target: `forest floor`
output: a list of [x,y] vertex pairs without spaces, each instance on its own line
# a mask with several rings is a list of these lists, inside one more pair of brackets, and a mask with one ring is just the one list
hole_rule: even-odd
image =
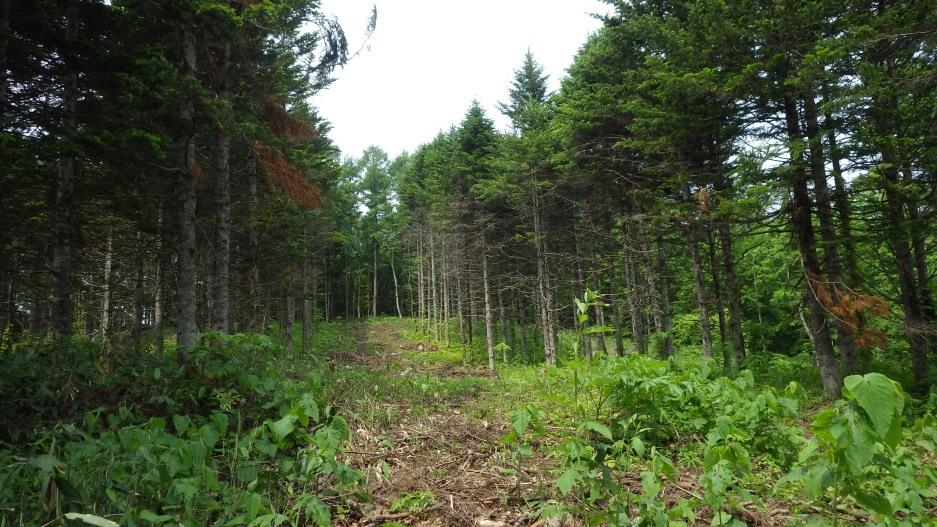
[[[573,431],[550,426],[552,438],[534,444],[533,454],[518,461],[511,445],[501,445],[501,438],[511,430],[507,412],[533,401],[532,388],[518,387],[482,366],[464,366],[457,352],[436,349],[397,319],[376,319],[358,325],[346,324],[329,355],[334,373],[336,400],[349,420],[351,439],[345,452],[347,464],[363,473],[372,502],[352,507],[334,523],[351,527],[377,527],[381,525],[515,527],[559,526],[563,521],[540,519],[537,508],[560,498],[556,487],[557,461],[548,455],[555,445],[548,444]],[[701,501],[705,491],[699,483],[700,467],[677,467],[676,479],[663,490],[661,497],[671,504],[682,499]],[[791,517],[789,508],[776,505],[768,510],[744,505],[734,512],[748,525],[785,526]],[[639,469],[626,475],[621,483],[639,495],[643,491]],[[696,510],[696,521],[707,525],[713,517],[707,506]]]
[[511,461],[510,450],[499,446],[501,437],[508,432],[507,413],[492,412],[488,404],[498,385],[498,377],[486,369],[462,366],[460,362],[440,358],[435,347],[413,339],[398,320],[379,320],[352,327],[352,343],[330,353],[340,383],[351,384],[346,394],[343,410],[349,417],[352,438],[347,447],[347,463],[364,474],[372,500],[370,507],[349,515],[345,525],[377,526],[395,522],[399,524],[461,526],[476,525],[486,520],[493,526],[503,522],[515,526],[539,523],[531,503],[549,484],[549,458],[526,459],[523,468]]

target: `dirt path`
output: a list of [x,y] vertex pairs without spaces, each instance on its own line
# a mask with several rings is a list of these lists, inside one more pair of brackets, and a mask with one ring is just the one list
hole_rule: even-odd
[[485,370],[466,369],[458,365],[433,365],[418,356],[421,343],[407,340],[396,322],[384,321],[354,327],[354,348],[332,356],[339,366],[350,370],[362,364],[374,375],[386,376],[381,380],[362,378],[346,382],[365,383],[364,389],[390,392],[380,401],[371,400],[357,408],[351,419],[352,438],[347,451],[347,463],[364,474],[373,500],[370,507],[346,518],[345,525],[377,526],[395,522],[411,525],[440,526],[471,526],[485,520],[517,526],[535,524],[528,501],[538,494],[542,495],[549,479],[529,461],[520,470],[510,457],[510,449],[499,445],[500,438],[508,431],[502,415],[487,415],[483,395],[498,385],[497,379]]

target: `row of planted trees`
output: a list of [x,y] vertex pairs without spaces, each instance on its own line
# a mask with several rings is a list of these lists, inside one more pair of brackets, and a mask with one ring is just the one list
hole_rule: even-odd
[[[836,391],[844,375],[873,368],[875,358],[900,358],[919,384],[927,383],[934,316],[931,282],[934,202],[935,14],[927,2],[849,2],[833,6],[793,0],[748,3],[705,0],[611,2],[616,11],[581,49],[557,93],[548,93],[544,72],[528,53],[500,109],[514,124],[510,133],[499,133],[478,104],[472,104],[463,122],[407,155],[392,160],[377,147],[341,164],[323,123],[306,101],[347,56],[341,30],[308,0],[157,3],[131,1],[51,0],[31,5],[0,0],[1,245],[0,266],[4,295],[0,318],[7,339],[46,334],[151,343],[158,352],[170,326],[182,348],[194,343],[197,330],[264,331],[274,322],[288,332],[298,318],[307,337],[316,316],[415,315],[438,340],[485,338],[491,366],[514,350],[522,360],[557,361],[561,329],[589,323],[613,327],[584,341],[583,352],[634,350],[672,356],[680,344],[694,344],[734,368],[755,356],[812,350],[828,391]],[[573,300],[591,288],[607,299],[580,323]]]
[[165,338],[174,338],[179,350],[193,346],[198,330],[264,331],[274,323],[286,329],[301,319],[307,343],[317,298],[325,298],[319,309],[328,309],[339,242],[333,234],[335,221],[350,206],[336,188],[341,177],[339,154],[326,136],[327,125],[306,101],[328,84],[328,75],[349,57],[344,34],[335,20],[322,16],[314,0],[266,0],[155,2],[128,0],[46,0],[31,3],[2,0],[0,14],[0,277],[3,293],[0,321],[5,341],[47,335],[66,340],[71,336],[98,339],[107,351],[115,343],[151,346],[160,354]]
[[[409,253],[407,310],[425,320],[436,338],[449,341],[450,320],[457,321],[463,343],[484,333],[492,368],[497,354],[514,348],[527,361],[533,325],[547,364],[557,361],[558,330],[596,322],[614,329],[584,340],[583,353],[635,350],[673,356],[676,341],[700,346],[705,357],[720,356],[727,368],[742,366],[753,354],[813,352],[826,392],[838,392],[844,376],[876,368],[876,359],[901,363],[923,390],[929,384],[935,316],[932,285],[935,191],[935,89],[933,64],[937,54],[937,13],[925,2],[851,2],[832,4],[793,0],[754,2],[697,0],[609,2],[616,10],[580,50],[557,94],[548,93],[545,75],[530,53],[516,72],[508,101],[499,107],[514,123],[511,133],[500,134],[476,102],[461,123],[413,152],[396,184],[406,234],[396,245]],[[588,321],[580,321],[573,302],[589,289],[604,292],[607,305],[593,307]]]

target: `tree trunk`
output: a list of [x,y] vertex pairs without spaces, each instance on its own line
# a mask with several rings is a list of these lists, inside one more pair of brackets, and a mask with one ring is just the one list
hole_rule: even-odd
[[433,331],[433,336],[435,341],[440,341],[440,328],[438,323],[439,311],[439,301],[437,291],[436,264],[435,251],[435,245],[433,233],[431,231],[430,236],[430,284],[431,306],[432,310],[431,323]]
[[442,250],[443,255],[442,262],[441,276],[443,297],[442,301],[443,305],[443,335],[446,348],[450,346],[450,283],[449,278],[450,272],[450,268],[448,252],[444,243]]
[[106,241],[102,301],[101,330],[103,346],[101,363],[106,365],[106,360],[112,348],[112,336],[111,332],[112,328],[112,297],[113,291],[112,286],[113,272],[113,246],[112,237],[108,235]]
[[[486,347],[488,355],[488,363],[490,371],[494,371],[495,365],[493,337],[493,322],[488,270],[488,263],[487,252],[483,248],[482,257],[482,273],[484,297],[484,310],[486,337]],[[484,239],[482,243],[484,247]]]
[[[180,118],[188,133],[180,139],[181,156],[177,174],[178,220],[177,278],[176,283],[177,294],[176,311],[177,339],[177,359],[184,362],[187,351],[196,345],[197,329],[197,273],[196,216],[198,169],[195,158],[194,127],[194,101],[195,95],[190,88],[184,95],[180,108]],[[183,29],[182,40],[182,49],[183,57],[181,75],[189,80],[194,79],[196,72],[196,40],[194,27],[187,26]]]
[[249,260],[248,283],[248,321],[250,333],[260,333],[260,287],[259,262],[260,242],[258,208],[259,197],[258,188],[257,159],[251,152],[248,162],[247,172],[248,180],[248,218]]
[[555,365],[558,357],[556,330],[553,310],[554,298],[550,276],[550,271],[547,258],[548,249],[541,218],[539,190],[536,184],[536,176],[532,173],[532,211],[537,262],[538,282],[538,298],[540,307],[543,335],[543,342],[546,365]]
[[65,45],[68,49],[63,53],[65,66],[63,82],[61,133],[59,140],[62,145],[59,155],[55,194],[53,263],[52,268],[53,281],[51,326],[55,337],[63,342],[72,335],[72,307],[71,303],[72,281],[72,249],[75,156],[70,147],[73,140],[73,135],[77,130],[77,112],[79,69],[75,60],[71,57],[69,52],[74,50],[73,43],[78,38],[79,24],[78,0],[69,0],[65,12],[66,22]]
[[467,351],[467,345],[465,325],[464,306],[464,292],[461,281],[461,278],[457,276],[457,288],[458,292],[457,299],[457,314],[459,322],[460,347],[462,354],[462,362],[464,366],[468,364]]
[[655,332],[663,332],[663,322],[659,296],[659,292],[650,245],[643,224],[638,224],[637,229],[640,246],[640,252],[642,259],[646,289],[650,303],[651,313],[654,325]]
[[[593,268],[592,272],[593,284],[593,290],[597,293],[601,292],[601,286],[600,271],[598,261],[598,257],[595,253],[595,245],[593,242]],[[593,333],[594,349],[604,357],[608,355],[604,333]],[[602,304],[593,306],[593,310],[596,324],[600,326],[605,326],[604,309]]]
[[334,302],[333,283],[331,274],[332,270],[329,264],[330,260],[328,256],[323,258],[322,263],[324,279],[324,304],[323,313],[324,321],[327,323],[331,322],[332,316],[334,312]]
[[[908,338],[914,378],[921,387],[925,386],[928,380],[929,371],[923,310],[918,292],[912,247],[908,240],[907,223],[904,213],[904,205],[899,189],[899,171],[894,156],[887,148],[883,148],[882,156],[884,168],[882,174],[885,180],[885,194],[889,220],[887,229],[889,241],[894,253],[901,301],[905,317],[905,325]],[[880,136],[887,131],[878,129]]]
[[624,235],[630,231],[623,219],[622,224],[624,260],[624,271],[626,298],[632,324],[632,337],[634,348],[634,352],[643,354],[647,352],[646,343],[646,336],[644,330],[644,318],[640,308],[637,286],[638,282],[636,265],[633,251],[628,243],[628,238]]
[[154,305],[154,355],[158,357],[162,357],[164,345],[164,339],[163,334],[165,326],[164,290],[165,272],[165,259],[164,222],[163,203],[161,199],[158,204],[157,219],[157,236],[156,245]]
[[401,295],[400,296],[398,279],[393,260],[392,256],[390,262],[394,286],[395,302],[398,318],[403,318],[403,311]]
[[503,300],[503,293],[500,288],[497,293],[497,297],[499,313],[499,323],[500,343],[503,344],[502,349],[502,359],[504,364],[509,364],[510,360],[510,355],[509,357],[510,350],[507,346],[506,330],[505,325],[506,321],[505,312],[505,308]]
[[[708,302],[705,285],[706,284],[699,244],[698,226],[695,219],[690,218],[688,226],[688,236],[694,275],[695,290],[701,329],[701,338],[703,355],[706,360],[712,359],[713,355],[712,332],[709,316]],[[688,194],[689,186],[685,190],[685,194]]]
[[518,318],[521,360],[524,365],[528,364],[527,336],[526,331],[526,307],[523,295],[518,294]]
[[[575,254],[574,255],[574,275],[572,281],[574,296],[584,301],[585,299],[586,283],[582,267],[582,256],[580,244],[579,235],[573,232]],[[591,335],[582,333],[590,326],[588,318],[584,321],[580,321],[577,303],[573,300],[572,304],[574,325],[581,335],[580,341],[582,354],[589,362],[593,359]]]
[[145,252],[143,233],[138,229],[136,232],[136,239],[134,261],[134,282],[132,300],[132,316],[131,341],[134,348],[139,348],[141,342],[144,316],[145,261],[146,250]]
[[711,223],[706,233],[709,249],[710,278],[716,306],[720,336],[720,341],[724,348],[723,353],[725,353],[726,345],[728,342],[728,331],[725,310],[725,295],[726,293],[722,284],[721,273],[717,251],[715,229]]
[[418,316],[420,324],[420,333],[426,334],[425,324],[426,318],[426,302],[425,298],[426,288],[424,269],[423,238],[422,227],[418,233],[417,253],[418,293]]
[[[316,292],[313,286],[312,258],[310,255],[309,242],[307,242],[307,246],[302,259],[302,305],[301,314],[302,336],[302,348],[303,352],[309,352],[313,326],[313,304],[312,300]],[[304,237],[308,236],[304,231]]]
[[379,244],[374,241],[373,248],[373,296],[371,314],[372,317],[378,317],[379,286],[379,277],[378,273],[379,257]]
[[[214,264],[212,286],[212,310],[211,315],[212,329],[220,333],[229,333],[231,329],[229,312],[230,230],[231,206],[229,157],[230,159],[230,139],[223,125],[216,133],[216,148],[214,164],[215,180],[215,226],[213,250],[214,254]],[[227,101],[230,95],[227,75],[230,63],[231,45],[228,41],[223,44],[219,72],[220,80],[218,90],[218,96],[221,101]]]
[[[717,225],[723,256],[723,265],[726,281],[725,288],[729,304],[729,325],[732,344],[732,350],[737,368],[742,369],[746,356],[743,332],[741,322],[741,303],[732,247],[732,239],[730,227],[726,221],[720,220]],[[727,358],[725,365],[727,370],[731,368],[731,362]]]
[[[817,110],[813,95],[809,94],[804,100],[804,113],[809,151],[809,165],[814,187],[815,200],[827,279],[829,286],[832,307],[842,305],[842,299],[848,289],[844,281],[839,251],[839,239],[835,227],[826,170],[826,162],[822,144],[822,133],[819,127]],[[858,328],[851,327],[840,317],[833,317],[837,329],[836,340],[839,350],[842,372],[844,376],[859,373],[858,364],[857,347],[852,333]]]
[[666,357],[671,357],[675,354],[673,337],[672,314],[670,304],[669,294],[668,275],[664,247],[663,238],[659,235],[657,239],[657,263],[660,287],[660,296],[662,327],[664,335],[663,351]]
[[614,261],[614,256],[612,256],[609,266],[609,274],[610,302],[611,300],[615,345],[615,354],[620,357],[624,355],[622,326],[621,321],[621,315],[619,301],[619,295],[616,269]]
[[[820,371],[824,389],[828,394],[838,395],[842,386],[842,379],[832,344],[826,309],[822,304],[818,294],[823,278],[816,252],[816,241],[812,218],[812,203],[809,195],[807,174],[801,156],[791,159],[792,165],[788,178],[792,193],[790,209],[794,234],[806,283],[805,303],[808,309],[807,326],[809,335],[813,344],[815,356]],[[785,96],[784,105],[788,137],[793,144],[801,141],[796,103],[791,96]]]
[[292,351],[294,343],[293,340],[293,327],[295,318],[294,309],[294,299],[292,293],[292,280],[287,280],[286,287],[287,291],[284,297],[283,329],[282,327],[285,342],[285,346],[288,351]]

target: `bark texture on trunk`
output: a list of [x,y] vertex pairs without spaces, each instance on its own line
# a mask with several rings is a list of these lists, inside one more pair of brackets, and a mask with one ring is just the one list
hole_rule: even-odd
[[[186,135],[180,139],[181,152],[177,176],[178,220],[177,275],[176,281],[177,297],[176,305],[177,345],[177,358],[184,361],[186,351],[196,346],[197,328],[197,272],[196,215],[198,172],[195,156],[194,129],[194,93],[185,93],[180,108],[181,121],[188,129]],[[182,51],[183,55],[182,76],[188,79],[194,78],[196,73],[196,38],[194,28],[187,26],[182,33]]]
[[132,300],[132,319],[131,340],[134,347],[138,347],[141,341],[143,325],[144,311],[145,265],[146,262],[145,257],[146,254],[144,245],[143,234],[140,230],[136,230],[136,250],[134,258],[134,280]]
[[[745,361],[746,356],[744,338],[741,321],[741,301],[735,267],[735,261],[732,249],[732,242],[731,229],[725,221],[720,221],[717,226],[721,243],[723,258],[723,267],[725,274],[725,287],[729,305],[729,326],[732,343],[732,349],[737,368],[741,369]],[[726,368],[730,366],[727,361]]]
[[[212,329],[221,333],[229,333],[231,329],[229,312],[230,306],[229,290],[231,209],[230,180],[230,139],[225,129],[217,130],[214,166],[215,178],[215,226],[213,250],[215,259],[212,286],[212,310],[211,315]],[[231,44],[226,42],[223,46],[220,70],[221,79],[218,91],[219,98],[225,102],[230,96],[226,75],[230,65]]]
[[495,367],[493,324],[492,305],[490,291],[487,253],[483,251],[482,258],[482,274],[484,297],[484,311],[486,338],[486,346],[488,357],[489,370],[494,371]]
[[554,295],[550,275],[550,269],[548,259],[548,248],[542,223],[540,198],[535,175],[532,175],[532,212],[534,227],[534,238],[537,262],[537,287],[543,334],[543,342],[546,361],[547,365],[555,365],[558,357],[557,348],[557,338],[554,308]]
[[[789,206],[794,234],[806,284],[804,300],[808,310],[808,314],[805,325],[813,345],[815,358],[820,370],[824,390],[829,394],[838,395],[842,386],[842,377],[833,345],[826,309],[821,302],[818,289],[823,287],[823,276],[816,250],[816,237],[813,224],[812,212],[813,204],[809,194],[808,177],[802,157],[793,159],[788,181],[792,194],[792,199]],[[795,100],[791,96],[786,96],[784,103],[788,137],[792,144],[801,141],[799,119]]]
[[[813,95],[804,98],[804,114],[809,152],[809,164],[811,177],[813,181],[815,201],[827,280],[829,285],[831,303],[835,306],[842,304],[842,299],[847,293],[848,288],[843,275],[839,249],[840,240],[836,230],[832,205],[826,170],[826,159],[823,149],[818,113]],[[857,349],[853,334],[857,328],[851,327],[840,317],[833,317],[836,328],[836,341],[839,351],[842,372],[844,376],[858,373],[858,360]]]
[[[53,259],[52,267],[53,283],[51,327],[56,338],[65,341],[71,336],[73,319],[71,299],[72,287],[73,218],[74,196],[75,156],[70,147],[73,135],[77,130],[77,107],[79,70],[75,60],[66,52],[64,56],[65,67],[62,96],[61,145],[55,189]],[[79,8],[77,0],[69,0],[65,10],[66,23],[65,45],[70,48],[78,37],[79,25]]]
[[701,331],[701,341],[703,354],[706,359],[712,359],[713,355],[713,347],[712,330],[709,318],[709,312],[705,274],[702,265],[702,260],[700,250],[698,227],[693,220],[689,220],[692,221],[688,227],[688,234],[692,264],[694,273],[694,281]]

